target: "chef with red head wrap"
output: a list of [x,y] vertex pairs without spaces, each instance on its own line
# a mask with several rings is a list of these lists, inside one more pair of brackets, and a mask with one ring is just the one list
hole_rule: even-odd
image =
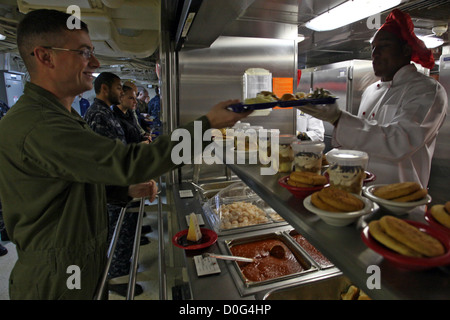
[[368,170],[377,176],[377,184],[411,181],[416,181],[424,187],[428,186],[432,157],[434,152],[437,134],[445,119],[448,102],[446,91],[436,80],[417,71],[416,67],[411,61],[421,65],[425,68],[431,68],[435,65],[432,53],[414,33],[414,26],[409,15],[395,8],[388,16],[385,23],[378,29],[372,40],[372,64],[375,75],[381,78],[364,91],[357,117],[341,109],[346,107],[337,104],[316,106],[307,105],[299,109],[320,119],[334,124],[333,139],[333,146],[342,149],[360,150],[369,153],[369,165]]

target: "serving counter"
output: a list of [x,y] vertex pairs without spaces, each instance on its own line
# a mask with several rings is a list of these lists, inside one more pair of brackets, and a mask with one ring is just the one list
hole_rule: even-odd
[[[242,289],[236,280],[236,275],[231,261],[217,260],[221,273],[201,277],[197,275],[193,257],[208,252],[227,254],[224,250],[224,243],[235,235],[219,235],[218,242],[205,250],[191,252],[185,249],[185,259],[192,299],[263,299],[268,292],[301,284],[322,280],[330,277],[334,278],[343,274],[353,284],[365,292],[373,299],[427,299],[434,300],[450,298],[450,266],[420,271],[410,271],[400,269],[366,246],[361,237],[361,230],[371,221],[389,213],[381,209],[362,218],[356,223],[343,227],[336,227],[328,225],[317,216],[304,208],[302,199],[295,198],[290,192],[278,184],[278,180],[287,174],[260,175],[260,165],[228,165],[231,170],[282,217],[286,220],[287,224],[275,225],[269,229],[246,231],[245,236],[259,235],[265,232],[284,232],[294,229],[301,234],[333,263],[335,267],[310,273],[265,287],[249,290]],[[197,196],[197,189],[190,183],[185,182],[174,186],[174,202],[177,211],[179,231],[188,228],[186,216],[192,212],[203,214],[202,204]],[[415,210],[402,217],[408,219],[425,223],[423,210]],[[191,198],[179,198],[178,194],[180,190],[191,190],[195,195]],[[205,228],[211,228],[205,218]]]

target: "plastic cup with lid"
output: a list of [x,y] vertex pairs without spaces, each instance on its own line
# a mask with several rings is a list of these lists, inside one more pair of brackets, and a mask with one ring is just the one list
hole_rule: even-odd
[[271,164],[272,156],[272,143],[275,138],[279,139],[279,129],[262,129],[258,131],[258,142],[259,160],[263,166],[268,166]]
[[297,141],[296,135],[287,134],[283,134],[279,136],[278,159],[279,160],[278,165],[278,172],[291,172],[292,170],[293,162],[294,158],[294,154],[291,146],[292,142]]
[[365,152],[354,150],[343,150],[335,149],[330,151],[326,154],[326,158],[329,164],[329,168],[327,170],[329,177],[330,185],[348,192],[357,194],[361,194],[363,183],[365,176],[365,171],[367,167],[369,159],[368,154]]
[[326,145],[320,141],[296,141],[291,144],[294,154],[294,163],[295,171],[306,172],[311,172],[321,174],[323,151]]

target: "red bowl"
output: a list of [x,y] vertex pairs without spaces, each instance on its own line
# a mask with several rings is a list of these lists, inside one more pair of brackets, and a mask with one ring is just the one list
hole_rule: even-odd
[[364,243],[370,248],[381,255],[387,260],[388,260],[396,266],[402,269],[419,271],[420,270],[430,269],[436,267],[450,265],[450,237],[436,229],[426,224],[414,221],[404,220],[405,221],[416,227],[437,239],[445,246],[445,253],[441,256],[426,258],[422,258],[410,257],[397,253],[383,245],[372,237],[369,232],[369,227],[367,226],[361,231],[361,237]]
[[320,185],[313,187],[295,187],[288,184],[287,182],[289,179],[289,175],[279,179],[278,182],[280,185],[287,189],[297,198],[305,198],[312,194],[313,193],[322,189],[327,186],[329,186],[329,184],[324,185]]
[[368,171],[365,171],[366,176],[364,180],[363,181],[364,184],[375,181],[376,179],[376,175]]
[[424,217],[427,222],[433,227],[445,233],[450,235],[450,228],[448,228],[438,222],[431,214],[430,210],[428,209],[426,212]]
[[194,244],[188,244],[186,238],[189,229],[186,229],[179,232],[172,237],[172,243],[179,248],[186,250],[198,250],[206,248],[210,246],[216,242],[218,238],[217,233],[212,230],[204,228],[200,228],[202,234],[202,238],[199,242]]

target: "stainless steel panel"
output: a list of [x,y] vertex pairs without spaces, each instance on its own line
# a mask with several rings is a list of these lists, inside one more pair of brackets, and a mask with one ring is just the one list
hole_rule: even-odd
[[350,60],[317,67],[313,73],[313,88],[320,87],[326,88],[339,97],[338,103],[343,110],[347,110],[353,114],[357,114],[362,94],[369,85],[377,81],[378,78],[374,75],[371,62],[370,60]]
[[[266,39],[258,38],[222,37],[218,39],[208,48],[189,50],[182,50],[179,54],[179,103],[177,112],[179,126],[187,123],[207,113],[213,105],[219,102],[234,98],[243,100],[243,76],[246,69],[253,68],[263,68],[270,71],[273,77],[291,77],[295,82],[296,64],[296,55],[295,40]],[[253,116],[246,118],[245,122],[267,128],[280,129],[280,133],[294,133],[294,110],[277,109],[272,111],[269,116]],[[182,171],[182,176],[191,177],[190,166],[183,166]],[[204,174],[207,170],[203,165],[200,174]],[[217,170],[223,172],[219,165]]]
[[[331,91],[334,95],[338,97],[337,103],[342,110],[347,110],[347,98],[349,94],[349,85],[348,78],[349,66],[346,64],[342,64],[342,66],[337,66],[331,69],[318,70],[313,73],[313,88],[325,88]],[[324,122],[325,134],[327,136],[331,136],[334,128],[334,126],[327,122]]]
[[[443,203],[449,200],[448,191],[448,177],[450,177],[450,106],[447,107],[447,117],[437,136],[436,145],[432,163],[429,185],[429,191],[433,198],[433,203]],[[447,97],[450,97],[450,54],[441,55],[439,69],[439,81],[444,87],[447,93]]]
[[[216,103],[233,98],[242,99],[243,76],[245,71],[250,68],[263,68],[269,70],[274,77],[294,77],[296,68],[295,61],[295,40],[290,40],[226,37],[220,37],[210,48],[181,51],[179,55],[179,75],[180,79],[179,92],[179,123],[183,124],[193,120],[207,112]],[[262,125],[267,128],[277,128],[286,133],[292,133],[294,129],[293,116],[293,110],[274,110],[269,117],[248,117],[245,121],[255,125]]]
[[5,71],[0,71],[0,99],[4,101],[11,108],[17,101],[23,93],[24,86],[23,85],[23,74]]
[[[436,159],[450,160],[450,104],[447,109],[447,118],[444,123],[439,132],[437,140],[436,149],[434,155]],[[450,54],[442,55],[440,59],[439,82],[443,85],[446,90],[448,99],[450,96]]]
[[224,29],[233,21],[241,15],[255,0],[229,0],[225,1],[209,0],[202,0],[200,7],[195,17],[186,39],[185,44],[186,47],[193,48],[209,47],[219,36],[223,34]]
[[309,93],[312,88],[312,80],[313,70],[311,69],[304,69],[306,70],[301,70],[301,74],[299,82],[297,88],[297,92],[302,92]]

